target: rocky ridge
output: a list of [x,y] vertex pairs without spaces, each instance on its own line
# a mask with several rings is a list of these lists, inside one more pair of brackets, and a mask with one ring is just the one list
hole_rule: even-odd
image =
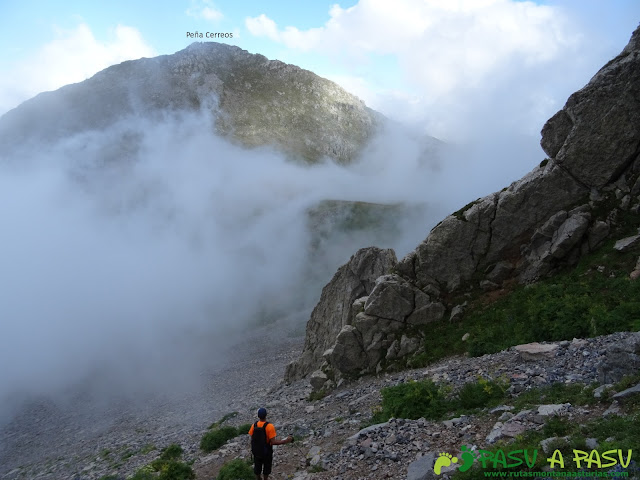
[[[541,145],[549,157],[531,172],[505,189],[475,201],[442,220],[421,244],[376,280],[376,285],[367,296],[358,298],[352,306],[352,314],[345,323],[327,315],[322,320],[328,324],[343,325],[336,335],[318,340],[323,347],[331,345],[309,370],[313,372],[317,389],[331,388],[338,378],[376,372],[384,368],[385,361],[413,355],[423,349],[425,333],[416,327],[463,315],[464,304],[454,302],[462,293],[497,290],[513,282],[530,283],[550,275],[561,268],[575,265],[581,257],[595,250],[616,230],[624,230],[624,214],[636,216],[640,213],[640,43],[639,27],[622,53],[602,68],[584,88],[570,96],[565,106],[547,122],[542,130]],[[298,372],[294,364],[287,372],[286,381],[295,380]],[[305,345],[303,357],[316,346],[311,336]],[[630,245],[638,239],[636,235],[624,240]],[[350,292],[344,292],[334,298],[339,302]],[[321,302],[332,303],[335,299],[322,297]]]

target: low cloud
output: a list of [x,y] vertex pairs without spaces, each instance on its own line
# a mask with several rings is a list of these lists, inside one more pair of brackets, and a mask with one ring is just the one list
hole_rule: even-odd
[[82,81],[109,66],[128,60],[156,56],[155,50],[146,43],[137,29],[123,25],[117,25],[110,33],[108,42],[99,42],[87,24],[82,23],[73,29],[68,30],[55,28],[55,39],[46,44],[29,57],[9,67],[11,73],[0,77],[0,115],[25,100],[43,91],[54,90],[68,84]]
[[312,251],[307,210],[326,199],[422,205],[432,200],[434,205],[387,232],[385,247],[395,247],[401,257],[416,245],[446,210],[431,193],[430,166],[421,159],[421,145],[398,129],[391,128],[370,145],[360,161],[347,169],[330,161],[311,167],[294,164],[270,149],[245,150],[213,135],[212,119],[205,113],[169,116],[159,122],[131,116],[102,131],[91,131],[21,150],[20,156],[0,165],[0,215],[3,219],[3,247],[0,251],[0,365],[0,402],[32,395],[58,395],[76,383],[89,381],[101,392],[152,392],[198,384],[201,371],[224,360],[224,351],[243,330],[267,322],[292,322],[300,329],[320,294],[321,287],[357,248],[377,242],[368,235],[345,235],[322,251]]

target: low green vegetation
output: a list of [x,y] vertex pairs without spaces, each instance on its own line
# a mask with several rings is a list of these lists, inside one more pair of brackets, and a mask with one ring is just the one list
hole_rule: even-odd
[[190,480],[195,479],[195,473],[190,465],[179,460],[183,452],[182,448],[176,444],[172,444],[161,451],[160,457],[138,471],[128,480]]
[[[640,282],[627,279],[640,255],[640,245],[625,252],[618,252],[613,249],[614,240],[609,240],[597,251],[584,257],[576,268],[530,285],[515,287],[500,298],[490,297],[479,291],[474,293],[462,321],[452,323],[446,322],[437,322],[430,325],[426,336],[424,352],[410,359],[407,367],[420,367],[452,355],[465,354],[476,356],[498,352],[515,345],[533,342],[556,341],[598,336],[620,331],[640,331]],[[470,334],[467,341],[461,341],[466,332]]]
[[594,398],[593,393],[596,385],[585,385],[577,383],[572,384],[558,383],[534,389],[526,390],[513,400],[513,405],[519,410],[530,408],[537,405],[544,404],[570,403],[575,406],[585,406],[597,404],[598,399]]
[[447,417],[470,413],[478,409],[497,405],[506,398],[507,382],[479,379],[478,381],[465,384],[459,391],[452,391],[450,387],[436,385],[432,380],[418,381],[413,381],[382,389],[382,403],[380,407],[374,414],[371,423],[380,423],[388,420],[393,417],[415,419],[423,417],[429,420],[441,420]]
[[156,449],[155,445],[151,444],[146,444],[140,451],[140,453],[144,455],[147,454]]
[[255,478],[251,464],[244,460],[240,459],[234,459],[224,464],[215,480],[254,480]]
[[250,425],[245,429],[246,425],[242,425],[241,427],[226,426],[213,429],[205,434],[201,440],[200,447],[205,452],[211,452],[219,448],[223,445],[230,439],[237,437],[237,436],[247,434],[250,427]]
[[480,201],[480,199],[477,199],[469,203],[457,211],[451,214],[454,216],[458,219],[466,222],[467,220],[464,215],[464,213]]
[[313,392],[311,392],[307,398],[307,401],[311,402],[320,400],[324,398],[326,396],[328,392],[323,389],[321,389],[321,390]]
[[209,427],[210,431],[205,434],[201,440],[200,444],[200,448],[204,451],[208,453],[219,448],[229,440],[238,436],[247,434],[252,424],[242,424],[238,427],[230,426],[222,426],[226,421],[237,417],[238,412],[233,412],[226,414],[219,420],[213,423]]

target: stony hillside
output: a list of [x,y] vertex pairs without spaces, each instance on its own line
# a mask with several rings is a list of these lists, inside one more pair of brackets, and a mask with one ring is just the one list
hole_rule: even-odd
[[0,156],[25,143],[57,139],[87,130],[102,129],[127,115],[158,117],[174,111],[209,111],[215,120],[215,132],[248,147],[271,145],[299,160],[314,162],[326,156],[344,164],[353,160],[383,121],[383,117],[365,106],[363,102],[334,83],[298,67],[250,53],[234,46],[210,42],[194,44],[175,54],[129,61],[107,68],[85,81],[40,94],[0,117]]

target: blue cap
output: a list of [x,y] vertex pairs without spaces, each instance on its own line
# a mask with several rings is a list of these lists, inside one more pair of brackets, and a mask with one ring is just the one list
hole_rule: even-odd
[[267,414],[267,410],[265,408],[261,407],[258,411],[258,417],[261,419],[266,418]]

